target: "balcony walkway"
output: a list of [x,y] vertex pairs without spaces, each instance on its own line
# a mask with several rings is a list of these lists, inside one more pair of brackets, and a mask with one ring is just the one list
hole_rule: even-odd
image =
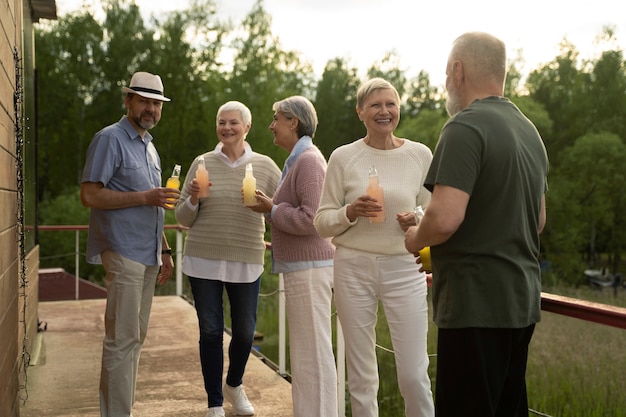
[[[31,365],[27,371],[27,402],[21,406],[21,417],[61,416],[68,417],[99,417],[98,389],[105,300],[101,299],[39,302],[39,320],[47,324],[47,331],[38,334],[37,348],[32,352]],[[198,355],[198,330],[195,309],[187,301],[177,296],[155,296],[148,334],[140,359],[135,404],[133,411],[134,417],[204,417],[207,410],[207,401],[204,389]],[[248,396],[255,408],[257,417],[292,417],[291,384],[255,356],[251,354],[244,381]],[[225,403],[226,417],[235,415],[229,403]],[[229,335],[225,334],[225,346],[230,340]]]

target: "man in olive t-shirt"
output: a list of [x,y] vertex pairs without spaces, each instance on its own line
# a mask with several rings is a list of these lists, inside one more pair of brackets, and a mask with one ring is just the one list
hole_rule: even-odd
[[448,97],[446,106],[451,118],[443,127],[424,186],[432,191],[432,199],[419,226],[408,229],[405,241],[407,250],[413,253],[426,246],[431,246],[433,270],[433,294],[434,320],[438,327],[438,352],[435,405],[437,417],[528,416],[525,376],[528,347],[536,324],[540,319],[540,298],[539,235],[546,221],[544,194],[547,190],[548,160],[543,142],[534,125],[503,94],[506,66],[505,44],[486,33],[466,33],[455,41],[448,60],[446,86]]

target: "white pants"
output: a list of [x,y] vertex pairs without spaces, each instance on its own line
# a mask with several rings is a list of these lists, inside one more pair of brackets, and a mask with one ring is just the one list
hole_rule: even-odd
[[287,273],[283,273],[285,286],[287,318],[289,329],[290,362],[292,381],[292,393],[294,417],[336,417],[338,412],[337,403],[337,376],[332,344],[331,309],[333,282],[333,267],[329,266]]
[[419,272],[419,268],[411,254],[395,256],[385,256],[338,247],[335,254],[334,269],[335,301],[346,344],[347,371],[353,417],[378,417],[377,397],[379,384],[377,360],[375,348],[378,300],[381,301],[386,314],[394,352],[399,388],[405,402],[405,413],[407,417],[434,417],[434,408],[428,373],[427,337],[428,319],[427,289],[425,275]]
[[131,260],[111,251],[104,251],[101,256],[106,273],[107,300],[105,315],[105,334],[103,342],[102,363],[100,383],[100,408],[102,417],[130,417],[134,398],[140,352],[146,336],[153,297],[159,266],[147,266]]

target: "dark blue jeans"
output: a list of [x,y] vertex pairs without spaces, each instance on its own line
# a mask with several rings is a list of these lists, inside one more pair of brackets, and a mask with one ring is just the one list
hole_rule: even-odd
[[200,358],[205,387],[208,397],[208,407],[223,406],[222,379],[224,364],[223,338],[224,326],[223,291],[225,287],[230,304],[232,336],[228,351],[229,357],[229,364],[225,382],[231,386],[236,387],[242,384],[242,380],[253,343],[256,323],[258,299],[260,288],[260,277],[252,283],[226,283],[219,281],[189,277],[199,323],[200,337],[199,344]]

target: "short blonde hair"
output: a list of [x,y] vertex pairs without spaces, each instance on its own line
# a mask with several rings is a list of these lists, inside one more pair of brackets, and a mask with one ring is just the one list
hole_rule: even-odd
[[365,101],[369,96],[373,92],[380,89],[389,89],[393,91],[396,98],[397,103],[400,104],[400,97],[398,92],[394,86],[386,80],[382,78],[376,77],[369,80],[365,82],[358,88],[356,97],[357,99],[357,108],[362,109]]

